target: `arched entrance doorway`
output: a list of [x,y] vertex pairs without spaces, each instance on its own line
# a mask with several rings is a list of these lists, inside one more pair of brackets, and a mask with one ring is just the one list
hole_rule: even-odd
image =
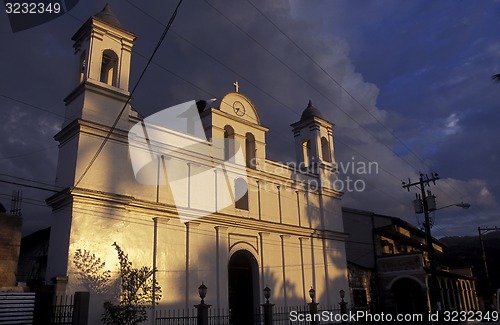
[[394,295],[395,306],[396,308],[396,312],[402,314],[422,314],[427,313],[427,307],[426,298],[424,294],[424,290],[420,284],[416,280],[409,278],[401,278],[392,284],[391,291]]
[[249,325],[253,324],[255,307],[258,303],[258,265],[256,260],[252,254],[245,250],[239,250],[231,256],[228,267],[228,280],[229,308],[231,309],[232,323],[240,325]]

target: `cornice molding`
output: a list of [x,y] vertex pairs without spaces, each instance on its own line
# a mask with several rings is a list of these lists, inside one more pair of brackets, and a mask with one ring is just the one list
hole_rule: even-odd
[[341,241],[345,241],[349,235],[345,233],[336,231],[307,228],[299,226],[249,218],[243,218],[238,216],[216,212],[207,216],[205,211],[188,208],[181,208],[168,204],[159,204],[155,202],[140,200],[130,196],[116,194],[79,188],[74,188],[71,192],[67,189],[61,192],[55,194],[46,200],[47,204],[56,210],[71,204],[88,204],[94,207],[102,207],[125,210],[129,213],[140,214],[146,218],[157,217],[163,219],[167,218],[173,221],[176,219],[180,221],[178,214],[180,213],[187,218],[191,218],[191,222],[221,227],[234,227],[236,224],[238,228],[255,231],[257,233],[264,233],[294,236],[299,237],[326,239]]

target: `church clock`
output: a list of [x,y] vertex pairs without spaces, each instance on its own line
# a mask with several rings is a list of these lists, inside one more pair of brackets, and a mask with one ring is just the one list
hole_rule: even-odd
[[244,116],[245,114],[245,109],[244,105],[240,102],[239,101],[235,101],[233,104],[233,109],[236,115],[240,116]]

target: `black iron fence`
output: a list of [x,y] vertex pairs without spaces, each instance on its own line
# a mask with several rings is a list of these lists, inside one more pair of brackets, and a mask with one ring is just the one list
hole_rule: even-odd
[[[155,325],[197,325],[197,311],[194,307],[193,309],[176,309],[160,310],[156,310],[155,315]],[[230,325],[230,313],[228,309],[218,308],[209,308],[208,311],[208,321],[210,325]]]
[[[307,305],[299,305],[297,306],[277,306],[273,307],[273,324],[280,325],[288,324],[301,325],[311,324],[311,319],[316,320],[316,324],[326,324],[341,323],[341,321],[337,322],[340,318],[341,314],[340,306],[323,306],[319,305],[316,315],[310,315],[310,307]],[[256,324],[264,324],[263,311],[259,309],[258,314],[254,319],[256,320]]]
[[[315,317],[316,324],[338,324],[345,323],[354,324],[357,322],[342,322],[341,317],[341,311],[340,306],[323,306],[319,305],[316,316],[310,315],[310,307],[307,305],[301,305],[297,306],[273,306],[273,325],[307,325],[311,324],[311,317]],[[188,310],[182,309],[169,309],[161,310],[157,309],[155,313],[155,325],[197,325],[197,310],[193,308]],[[232,325],[231,317],[231,313],[229,309],[215,308],[209,308],[208,324],[213,325]],[[264,316],[262,308],[258,307],[255,311],[254,316],[254,324],[259,325],[264,325]],[[347,310],[346,312],[356,313],[357,310]]]
[[64,296],[55,297],[55,301],[52,307],[51,321],[51,325],[72,325],[72,321],[74,305],[74,295],[66,295]]
[[0,324],[11,325],[11,324],[28,325],[86,325],[88,316],[88,293],[76,293],[75,297],[73,295],[54,297],[51,292],[17,292],[13,293],[0,293]]

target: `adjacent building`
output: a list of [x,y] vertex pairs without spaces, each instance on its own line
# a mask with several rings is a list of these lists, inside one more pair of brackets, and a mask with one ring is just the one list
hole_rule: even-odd
[[[350,234],[346,249],[353,301],[354,307],[397,313],[427,313],[429,309],[429,293],[430,269],[424,232],[401,219],[365,211],[348,208],[343,208],[343,214],[345,231]],[[474,278],[470,270],[452,270],[440,264],[438,260],[446,246],[434,237],[432,241],[438,266],[436,273],[438,298],[437,302],[439,310],[457,310],[464,311],[479,310]]]
[[0,204],[0,291],[9,290],[16,286],[17,282],[16,280],[17,266],[19,255],[21,238],[22,220],[22,216],[8,213],[2,204]]
[[48,249],[50,234],[50,227],[37,231],[24,237],[21,239],[17,275],[17,281],[24,283],[34,291],[37,287],[44,284],[46,276],[45,276],[47,265]]

